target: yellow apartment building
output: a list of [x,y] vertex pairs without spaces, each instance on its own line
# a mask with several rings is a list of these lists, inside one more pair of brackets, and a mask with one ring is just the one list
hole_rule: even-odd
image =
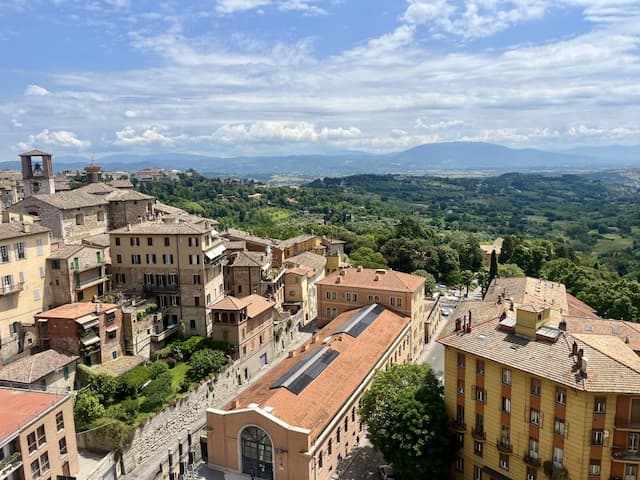
[[79,466],[73,411],[73,400],[69,394],[61,394],[4,388],[0,387],[0,416],[2,420],[0,431],[0,477],[9,480],[33,480],[49,478],[69,478],[78,474]]
[[193,221],[188,217],[184,219],[175,218],[165,222],[160,220],[135,224],[110,232],[110,252],[112,264],[112,287],[125,288],[147,297],[153,298],[170,324],[178,324],[181,332],[186,335],[211,336],[213,325],[208,306],[215,303],[224,296],[223,265],[224,244],[218,237],[214,222],[201,219]]
[[325,325],[334,318],[346,311],[363,306],[376,303],[411,319],[411,358],[415,359],[422,352],[426,317],[428,313],[425,308],[424,289],[425,278],[392,270],[357,267],[341,269],[316,282],[318,310],[318,321],[319,327]]
[[249,473],[254,472],[256,478],[284,480],[327,480],[335,478],[338,465],[365,436],[358,414],[359,401],[370,385],[376,372],[392,364],[406,362],[409,356],[410,321],[408,317],[396,313],[380,305],[368,305],[339,315],[302,346],[289,352],[289,357],[280,362],[223,408],[207,410],[207,464],[227,471]]
[[460,447],[452,475],[453,479],[486,480],[543,480],[552,470],[565,475],[556,478],[586,479],[637,480],[640,461],[640,358],[635,351],[640,347],[640,330],[626,322],[587,317],[557,316],[547,304],[513,304],[507,297],[479,302],[464,302],[456,312],[458,316],[453,331],[446,332],[438,341],[445,346],[445,401]]
[[4,361],[31,346],[28,341],[32,340],[25,333],[24,324],[32,324],[34,315],[42,311],[47,304],[48,288],[46,281],[46,259],[50,252],[50,230],[35,223],[29,223],[29,218],[3,211],[3,218],[7,222],[0,223],[0,360]]

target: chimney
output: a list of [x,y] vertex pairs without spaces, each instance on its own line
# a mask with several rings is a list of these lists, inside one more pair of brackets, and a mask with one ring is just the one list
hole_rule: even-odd
[[380,278],[378,274],[376,274],[374,278],[374,281],[377,281],[375,282],[379,281],[379,277]]
[[576,342],[574,341],[572,345],[572,355],[574,356],[578,354],[578,347]]
[[95,310],[96,314],[100,313],[101,309],[101,305],[100,303],[96,303],[95,306]]
[[233,400],[231,404],[231,408],[234,409],[238,409],[239,407],[239,401],[237,400]]
[[289,350],[288,358],[292,358],[295,357],[297,352],[294,350],[290,351]]
[[510,311],[514,311],[514,303],[511,299],[510,302]]
[[24,233],[30,233],[31,231],[31,225],[28,224],[23,222],[22,227],[23,234]]
[[585,357],[584,356],[581,360],[580,367],[580,371],[583,376],[586,377],[587,375],[588,359]]
[[343,278],[339,277],[337,278],[335,283],[337,284],[341,284],[342,283],[342,279]]
[[563,331],[566,331],[567,329],[567,325],[566,320],[561,320],[559,323],[559,329]]
[[584,353],[584,351],[581,347],[579,350],[578,348],[577,358],[577,362],[576,360],[577,365],[581,370],[582,366],[582,361]]
[[467,333],[471,333],[471,313],[469,310],[469,315],[466,322],[466,327],[465,332]]
[[340,276],[344,276],[346,275],[346,271],[343,269],[341,270],[340,270],[339,274]]
[[503,311],[500,316],[500,321],[504,320],[507,316],[506,312],[504,311]]
[[455,327],[454,331],[457,332],[461,330],[461,324],[462,322],[460,318],[457,318],[455,321]]
[[127,224],[127,231],[131,231],[131,224]]
[[308,346],[309,345],[305,344],[301,346],[300,351],[302,352],[306,352],[308,348]]
[[357,267],[357,272],[362,272],[363,267],[360,265]]

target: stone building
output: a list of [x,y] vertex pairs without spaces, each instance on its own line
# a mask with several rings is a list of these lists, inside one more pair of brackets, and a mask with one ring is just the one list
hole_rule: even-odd
[[49,349],[20,359],[0,368],[0,385],[16,388],[35,389],[60,393],[73,390],[76,370],[76,362],[79,357],[65,352]]
[[107,266],[105,260],[104,249],[91,247],[83,245],[70,245],[52,251],[47,260],[48,281],[50,290],[50,308],[68,303],[88,302],[107,293],[110,285],[110,277],[107,273]]
[[163,218],[155,221],[136,224],[110,232],[112,268],[112,283],[114,287],[121,287],[153,299],[171,324],[181,323],[181,331],[186,335],[211,336],[212,324],[207,307],[223,297],[224,293],[222,264],[225,247],[213,224],[204,219],[196,221],[177,218]]
[[[52,162],[52,156],[50,153],[38,150],[33,150],[20,154],[23,181],[24,183],[24,196],[27,197],[37,194],[51,194],[55,193],[55,186]],[[33,157],[41,157],[40,162],[33,160]]]
[[39,314],[35,316],[38,341],[40,348],[46,349],[51,348],[68,352],[79,357],[81,362],[89,366],[107,362],[118,358],[123,354],[122,343],[122,312],[118,305],[113,304],[89,303],[74,303],[58,307]]
[[3,479],[12,480],[33,480],[49,478],[73,478],[79,471],[79,462],[73,413],[73,400],[72,395],[4,388],[0,388],[0,418],[2,418],[2,429],[0,429],[0,453],[2,460],[1,474]]
[[258,478],[284,480],[328,480],[336,478],[338,465],[366,437],[358,413],[359,401],[370,385],[376,371],[397,363],[407,362],[410,352],[410,320],[379,305],[370,305],[343,313],[333,320],[307,342],[289,353],[289,357],[270,369],[248,388],[239,394],[221,409],[207,409],[207,461],[212,466],[245,474],[253,473]]
[[284,269],[272,267],[270,259],[265,253],[259,252],[239,251],[228,255],[224,267],[224,281],[227,294],[240,298],[253,294],[257,294],[273,300],[277,305],[281,305],[284,298],[283,279]]
[[33,316],[43,310],[43,306],[47,305],[49,292],[46,282],[46,258],[50,252],[50,230],[37,224],[29,223],[31,218],[3,212],[0,228],[0,360],[4,361],[30,347],[33,340],[24,329],[24,325],[33,323]]
[[284,281],[285,299],[282,307],[294,314],[301,309],[304,313],[304,321],[305,323],[316,318],[318,314],[317,307],[317,292],[316,283],[325,276],[325,268],[327,264],[327,257],[309,252],[304,252],[301,254],[288,258],[284,264],[287,268]]

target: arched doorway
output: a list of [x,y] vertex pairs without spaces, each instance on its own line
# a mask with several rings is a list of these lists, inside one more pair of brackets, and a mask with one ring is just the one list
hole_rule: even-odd
[[273,479],[273,446],[271,441],[267,434],[261,429],[257,427],[249,426],[242,431],[241,438],[241,447],[242,473],[250,474],[252,470],[256,477],[271,480]]

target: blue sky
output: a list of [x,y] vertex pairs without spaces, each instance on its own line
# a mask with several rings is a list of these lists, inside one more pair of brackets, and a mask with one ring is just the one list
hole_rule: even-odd
[[0,160],[15,160],[20,151],[34,147],[65,155],[96,156],[112,153],[192,152],[219,156],[353,151],[390,152],[436,141],[489,141],[515,147],[567,148],[575,146],[640,143],[640,0],[55,0],[0,0],[0,155]]

